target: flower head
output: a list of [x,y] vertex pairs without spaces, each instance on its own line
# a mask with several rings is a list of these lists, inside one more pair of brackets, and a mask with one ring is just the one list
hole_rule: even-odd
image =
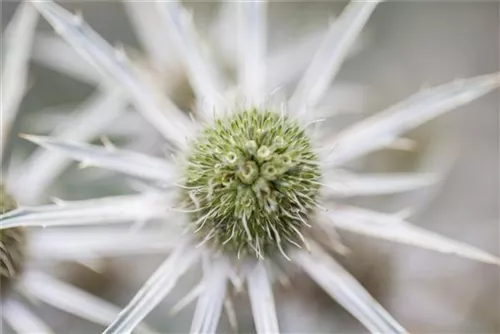
[[209,126],[192,142],[185,173],[184,193],[185,205],[191,212],[194,233],[207,240],[215,247],[231,254],[253,254],[261,257],[282,247],[281,243],[286,244],[300,242],[299,235],[304,223],[316,207],[319,187],[319,162],[306,133],[299,124],[273,111],[264,111],[253,109],[235,113],[227,119],[218,119],[213,126]]
[[[26,261],[26,233],[25,229],[21,227],[0,230],[0,250],[1,254],[0,261],[0,286],[2,296],[5,296],[10,285],[20,276]],[[17,204],[11,196],[5,192],[3,185],[0,185],[0,212],[3,214],[11,211],[17,208]]]
[[[315,111],[361,30],[379,2],[352,2],[332,25],[292,95],[278,107],[269,102],[265,56],[266,43],[265,2],[238,3],[238,26],[239,42],[237,84],[232,86],[203,52],[188,13],[176,2],[160,2],[152,4],[161,18],[159,30],[166,32],[181,55],[181,61],[198,99],[192,121],[154,86],[144,80],[125,53],[110,46],[80,18],[49,1],[35,3],[37,8],[62,36],[113,84],[127,94],[135,108],[161,133],[174,149],[172,157],[159,158],[122,150],[108,145],[104,148],[56,138],[32,136],[26,138],[50,150],[61,152],[87,164],[111,169],[148,182],[144,193],[133,195],[70,203],[61,208],[50,206],[6,217],[5,224],[10,227],[37,225],[108,223],[151,220],[162,223],[178,222],[188,233],[180,234],[168,257],[104,333],[129,333],[174,287],[179,278],[201,259],[205,264],[201,283],[186,297],[187,302],[197,296],[197,305],[191,329],[194,333],[215,332],[224,303],[231,313],[230,303],[226,303],[229,281],[238,289],[246,281],[256,328],[259,333],[275,333],[279,329],[272,291],[272,283],[278,267],[275,254],[281,254],[304,271],[373,333],[401,333],[406,332],[326,251],[337,249],[336,228],[459,255],[480,261],[499,264],[497,258],[478,249],[421,229],[405,221],[403,216],[336,204],[330,198],[338,194],[339,184],[347,182],[353,195],[366,195],[394,193],[429,185],[429,175],[351,175],[346,179],[339,178],[343,174],[326,172],[368,153],[390,146],[402,133],[493,90],[499,86],[499,74],[492,74],[454,82],[423,91],[337,134],[333,140],[317,142],[313,131],[329,131],[328,127],[317,122]],[[320,124],[314,130],[308,127],[311,123]]]

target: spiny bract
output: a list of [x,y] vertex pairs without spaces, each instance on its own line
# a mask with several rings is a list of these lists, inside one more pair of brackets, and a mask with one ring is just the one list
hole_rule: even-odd
[[192,212],[193,228],[202,239],[210,239],[213,246],[228,252],[235,251],[239,255],[253,253],[260,257],[281,248],[281,242],[294,243],[299,239],[301,227],[305,224],[314,207],[319,188],[319,168],[318,159],[304,130],[296,121],[272,111],[252,109],[237,113],[228,118],[216,120],[214,127],[207,127],[193,143],[188,161],[184,191],[184,199]]
[[[52,151],[63,153],[85,164],[106,168],[154,183],[154,189],[140,183],[141,193],[58,204],[27,210],[23,214],[4,217],[9,226],[107,224],[154,221],[170,225],[171,212],[179,209],[190,213],[188,225],[200,240],[214,247],[196,247],[190,235],[170,233],[175,239],[166,245],[169,255],[113,321],[109,322],[104,334],[131,333],[150,312],[167,296],[190,269],[202,263],[200,282],[178,303],[177,310],[197,298],[190,333],[216,333],[224,306],[232,323],[236,322],[231,296],[230,283],[239,291],[246,285],[257,334],[280,333],[278,315],[273,295],[273,282],[283,277],[282,266],[271,256],[259,261],[232,259],[238,252],[255,253],[262,258],[276,248],[373,333],[408,333],[329,253],[341,249],[336,229],[422,247],[494,264],[500,263],[496,256],[413,225],[404,219],[405,214],[396,214],[338,204],[337,197],[347,187],[352,197],[391,194],[429,186],[429,175],[371,174],[353,174],[337,178],[326,172],[320,176],[325,196],[319,196],[319,158],[325,169],[339,170],[348,163],[378,150],[392,147],[409,130],[498,88],[500,79],[497,73],[457,81],[421,91],[398,103],[343,130],[333,138],[329,136],[331,122],[318,122],[317,147],[322,149],[316,157],[303,128],[284,116],[260,108],[265,102],[286,106],[286,114],[304,126],[321,119],[323,102],[364,25],[380,1],[352,1],[322,36],[317,51],[302,64],[295,61],[295,52],[285,51],[283,61],[286,72],[275,71],[268,52],[267,5],[265,1],[239,2],[229,13],[237,18],[236,25],[224,24],[224,29],[236,33],[233,39],[221,35],[220,40],[233,40],[238,42],[230,56],[236,66],[236,83],[226,74],[225,67],[214,63],[205,53],[190,14],[176,1],[148,3],[128,2],[142,31],[147,29],[145,45],[155,45],[151,59],[158,59],[178,51],[179,64],[174,66],[184,67],[196,97],[193,122],[160,89],[142,75],[123,51],[112,47],[83,20],[50,1],[32,2],[64,39],[107,79],[97,78],[107,88],[112,81],[118,86],[107,95],[125,105],[131,103],[165,138],[173,148],[173,158],[162,159],[120,149],[83,144],[68,138],[25,136],[30,140]],[[259,110],[230,110],[234,116],[222,117],[227,105],[244,104],[259,106]],[[294,236],[303,237],[309,251],[291,246],[283,252],[282,242],[294,242]],[[196,125],[221,117],[214,125],[196,134],[190,147],[186,141],[194,137]],[[303,71],[301,78],[274,80],[271,75]],[[124,242],[138,252],[151,251],[151,241],[140,245]],[[173,172],[183,156],[187,158],[183,175]],[[299,227],[312,220],[310,232],[303,235]],[[173,185],[181,185],[183,189],[173,202]],[[312,217],[313,208],[319,200],[326,210],[314,210],[318,218]],[[172,40],[172,48],[158,54],[156,46],[165,47]],[[114,240],[114,236],[99,236],[100,240]],[[166,237],[150,226],[155,236]],[[296,87],[289,97],[286,93],[292,85]],[[283,94],[273,94],[278,87],[282,87]],[[214,254],[213,249],[222,250],[222,254]],[[285,149],[276,151],[281,142]]]
[[[26,236],[24,228],[20,227],[16,228],[0,229],[0,287],[2,296],[4,296],[8,288],[11,284],[19,275],[23,268],[26,256],[25,248]],[[6,192],[3,185],[0,185],[0,212],[3,214],[13,210],[17,208],[17,204],[13,198]]]

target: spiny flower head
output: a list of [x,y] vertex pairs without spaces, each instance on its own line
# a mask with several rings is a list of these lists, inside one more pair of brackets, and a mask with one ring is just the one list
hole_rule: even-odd
[[282,240],[291,243],[299,242],[300,231],[315,207],[319,188],[319,162],[306,133],[299,123],[273,111],[252,109],[236,113],[226,118],[216,120],[214,126],[208,126],[191,145],[185,177],[184,195],[188,208],[192,210],[193,230],[203,239],[209,239],[212,245],[229,253],[265,255],[280,248]]
[[[25,228],[21,227],[17,227],[13,228],[5,229],[0,230],[0,284],[2,299],[6,294],[8,289],[14,281],[18,279],[24,267],[26,260],[26,235]],[[0,184],[0,212],[4,214],[16,209],[17,205],[16,201],[6,192],[4,186]]]

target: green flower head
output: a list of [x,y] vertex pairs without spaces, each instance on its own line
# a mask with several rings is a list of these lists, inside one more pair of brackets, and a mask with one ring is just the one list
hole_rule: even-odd
[[209,238],[214,247],[240,255],[251,253],[261,257],[281,248],[281,242],[297,243],[302,228],[315,206],[319,188],[318,182],[320,175],[318,159],[303,128],[295,121],[272,111],[252,109],[237,113],[229,117],[216,120],[214,126],[207,127],[192,144],[185,175],[184,199],[192,213],[192,228],[201,239]]
[[[19,275],[23,268],[26,258],[26,249],[25,245],[26,239],[25,229],[20,227],[16,228],[0,229],[0,288],[3,297],[11,284]],[[3,214],[13,210],[17,208],[17,203],[5,190],[3,185],[0,185],[0,212]]]

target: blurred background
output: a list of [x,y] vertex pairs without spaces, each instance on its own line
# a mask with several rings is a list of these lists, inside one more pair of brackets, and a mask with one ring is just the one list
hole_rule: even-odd
[[[410,95],[425,85],[437,85],[454,79],[496,72],[500,69],[499,2],[429,2],[399,1],[386,3],[378,7],[364,30],[360,49],[343,67],[338,79],[362,87],[362,95],[355,101],[358,111],[339,116],[338,124],[347,124],[384,108]],[[411,221],[426,228],[479,247],[494,254],[500,254],[499,192],[499,94],[494,92],[412,132],[409,136],[418,143],[412,151],[389,151],[371,155],[354,167],[361,170],[380,171],[437,171],[446,175],[443,181],[434,187],[394,197],[363,199],[362,204],[391,212],[410,206],[418,208]],[[410,331],[418,333],[500,333],[500,271],[496,267],[414,248],[345,235],[346,245],[354,251],[343,262],[384,306]],[[365,333],[364,328],[304,276],[298,274],[292,277],[292,288],[278,288],[276,297],[282,331],[294,333]],[[22,105],[17,126],[19,131],[43,133],[44,116],[48,109],[53,116],[62,116],[52,107],[63,104],[68,111],[90,96],[96,87],[34,62],[30,76],[32,87]],[[161,261],[161,257],[130,257],[117,260],[103,260],[100,273],[92,272],[72,263],[57,269],[59,274],[94,293],[123,306]],[[333,14],[339,14],[346,2],[271,2],[268,10],[269,48],[271,52],[282,46],[293,46],[299,36],[325,28]],[[63,5],[72,10],[80,10],[87,22],[111,43],[124,45],[141,60],[141,44],[122,3],[114,1],[92,2],[65,1]],[[125,188],[121,179],[110,174],[88,175],[73,165],[50,191],[50,195],[70,199],[80,199],[119,193]],[[147,318],[148,323],[164,333],[188,332],[193,308],[189,307],[177,316],[168,317],[168,309],[188,290],[189,279]],[[217,35],[217,29],[207,29],[218,16],[219,3],[203,2],[184,2],[194,12],[195,22],[201,31],[211,30],[203,38],[223,48],[224,36]],[[57,333],[99,333],[100,328],[49,309],[40,308]],[[241,332],[253,331],[248,302],[242,298],[237,303]],[[175,83],[174,98],[189,106],[190,92],[183,78],[171,76],[168,81]],[[2,2],[2,30],[9,20],[17,4],[13,2]],[[159,151],[159,138],[153,138],[146,144],[149,151]],[[53,34],[43,18],[39,24],[40,34]],[[16,147],[22,152],[28,152],[34,148],[19,141]],[[100,181],[80,186],[86,177]],[[138,138],[123,140],[128,146]],[[224,317],[220,329],[228,328]],[[44,48],[40,42],[34,49]]]

